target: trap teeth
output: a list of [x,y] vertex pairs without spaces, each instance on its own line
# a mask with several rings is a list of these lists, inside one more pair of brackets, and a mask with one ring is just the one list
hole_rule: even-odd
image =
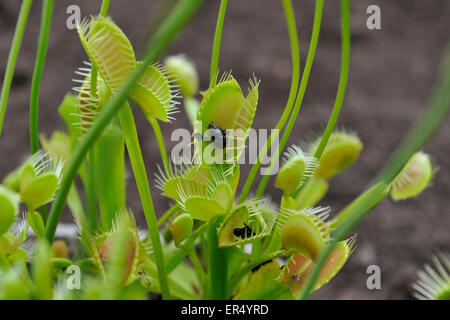
[[288,195],[295,191],[301,184],[305,173],[306,165],[306,159],[301,148],[294,145],[288,148],[284,155],[283,163],[277,175],[275,183],[275,187],[282,189],[284,193]]
[[417,273],[418,281],[411,287],[415,290],[414,295],[418,300],[450,300],[450,254],[444,254],[442,253],[432,258],[434,266],[426,265],[424,266],[424,270]]
[[164,64],[167,69],[168,73],[175,81],[184,97],[191,97],[195,95],[198,91],[199,85],[199,81],[197,71],[193,63],[183,55],[169,56],[164,62]]
[[391,185],[390,194],[393,200],[402,200],[417,196],[430,185],[434,172],[433,166],[430,158],[428,154],[422,152],[414,153],[394,180]]
[[140,106],[147,118],[155,118],[165,122],[169,122],[173,119],[172,115],[178,112],[177,107],[178,102],[175,100],[178,96],[178,90],[173,87],[172,82],[165,69],[159,64],[149,65],[139,80],[134,84],[131,94],[132,99]]
[[277,221],[277,226],[281,236],[281,240],[284,248],[288,250],[293,249],[298,251],[314,261],[318,256],[321,251],[328,243],[330,235],[330,229],[328,223],[324,221],[328,216],[329,212],[329,208],[319,208],[308,208],[300,210],[299,211],[282,208]]

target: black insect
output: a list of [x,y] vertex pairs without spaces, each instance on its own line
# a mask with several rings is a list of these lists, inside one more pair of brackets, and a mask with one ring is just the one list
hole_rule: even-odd
[[216,148],[220,148],[222,149],[226,147],[226,142],[227,144],[226,137],[226,130],[223,129],[213,123],[209,124],[209,128],[212,132],[211,133],[211,140],[214,144]]
[[233,234],[237,237],[239,237],[243,239],[249,238],[255,235],[255,233],[245,222],[244,224],[244,228],[234,228],[233,230]]

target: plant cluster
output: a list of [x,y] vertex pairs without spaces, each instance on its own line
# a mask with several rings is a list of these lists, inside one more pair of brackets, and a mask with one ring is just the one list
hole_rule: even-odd
[[[0,189],[0,299],[146,299],[150,294],[160,294],[165,299],[302,299],[329,282],[342,268],[356,247],[356,237],[349,232],[359,219],[381,200],[389,196],[394,200],[402,200],[417,196],[430,185],[435,170],[429,155],[419,149],[437,126],[436,122],[421,123],[371,186],[341,211],[330,217],[331,208],[316,206],[327,193],[331,179],[355,163],[364,145],[355,133],[335,128],[346,90],[350,51],[349,0],[341,0],[342,26],[342,65],[336,101],[324,133],[304,148],[294,145],[287,147],[274,183],[282,195],[277,204],[264,194],[270,175],[263,176],[254,196],[250,191],[263,157],[278,133],[271,134],[246,180],[241,179],[239,159],[242,154],[258,108],[260,80],[252,76],[247,93],[229,71],[219,75],[218,61],[227,0],[221,1],[213,49],[209,87],[200,93],[196,67],[184,56],[172,56],[159,63],[156,58],[198,7],[202,1],[181,0],[162,25],[143,60],[138,60],[127,36],[107,15],[109,1],[103,0],[100,15],[83,20],[78,29],[79,38],[88,58],[76,72],[74,92],[66,95],[58,110],[68,129],[37,141],[37,96],[31,101],[30,132],[33,155],[3,179]],[[292,84],[286,107],[275,129],[284,130],[271,167],[285,148],[301,106],[314,58],[319,35],[324,1],[317,0],[311,42],[301,80],[298,36],[291,0],[282,0],[292,49]],[[164,196],[173,200],[173,205],[157,220],[130,102],[140,107],[134,112],[144,115],[154,131],[162,160],[162,166],[155,182]],[[192,124],[195,158],[180,165],[172,164],[167,154],[159,124],[174,121],[180,99]],[[448,257],[436,263],[440,276],[428,267],[416,286],[421,298],[449,298]],[[125,152],[128,155],[148,227],[146,233],[138,229],[134,214],[126,205]],[[54,240],[56,227],[65,204],[73,214],[79,233],[79,247],[68,249],[64,241]],[[36,65],[43,66],[54,1],[44,1],[41,34]],[[448,108],[448,71],[434,103],[424,118],[438,119]],[[24,0],[18,26],[19,44],[31,1]],[[68,283],[68,273],[74,266],[81,270],[80,285],[73,276]],[[41,68],[36,68],[32,86],[39,88]],[[23,215],[18,214],[21,203],[27,207]],[[49,214],[46,206],[53,201]]]

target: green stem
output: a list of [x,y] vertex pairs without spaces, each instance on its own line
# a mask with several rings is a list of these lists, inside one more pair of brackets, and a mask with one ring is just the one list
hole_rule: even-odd
[[165,146],[164,139],[157,119],[153,118],[149,118],[149,121],[153,129],[155,135],[162,160],[166,175],[172,176],[172,169],[168,159],[167,152]]
[[98,226],[97,207],[96,198],[96,194],[95,189],[96,191],[95,174],[96,176],[95,167],[95,156],[94,147],[88,151],[88,169],[86,191],[86,207],[87,211],[88,223],[90,230],[95,232]]
[[218,68],[220,51],[222,34],[223,27],[225,16],[228,0],[221,0],[221,3],[218,16],[215,32],[214,39],[212,54],[210,72],[210,88],[218,75]]
[[218,238],[217,231],[223,219],[223,215],[215,218],[213,218],[209,223],[207,234],[209,265],[208,273],[209,275],[209,299],[214,300],[225,300],[227,297],[227,287],[228,273],[227,254],[225,248],[218,248]]
[[160,218],[157,223],[158,227],[159,227],[166,221],[174,214],[178,211],[179,207],[178,205],[174,205],[166,211]]
[[258,156],[246,180],[239,198],[239,203],[245,201],[249,193],[254,180],[259,169],[263,158],[267,153],[272,144],[272,142],[279,134],[279,132],[284,126],[288,120],[294,104],[298,89],[300,74],[300,54],[297,29],[294,12],[292,6],[291,0],[282,0],[289,35],[291,50],[292,75],[289,95],[288,100],[282,115],[275,127]]
[[[97,230],[98,226],[98,221],[96,203],[95,180],[95,166],[95,152],[93,147],[88,153],[88,170],[86,194],[87,212],[89,225],[92,231]],[[98,73],[96,67],[93,65],[91,69],[90,80],[90,94],[93,99],[97,96],[97,83]],[[103,0],[100,11],[100,16],[106,17],[109,6],[109,0]]]
[[112,98],[104,108],[102,113],[96,119],[86,134],[77,146],[68,165],[62,180],[61,185],[52,206],[47,224],[46,223],[45,237],[51,243],[53,240],[57,225],[61,215],[66,199],[68,193],[76,175],[79,167],[86,155],[88,150],[124,104],[133,85],[146,69],[159,55],[168,45],[176,35],[192,17],[199,7],[203,0],[181,0],[177,6],[161,27],[154,38],[151,49],[146,55],[142,62],[133,72],[118,92]]
[[[334,217],[329,226],[333,229],[337,229],[349,219],[359,207],[365,206],[367,209],[367,211],[371,209],[387,196],[390,188],[386,187],[383,193],[380,193],[378,184],[375,184],[360,195],[342,210]],[[377,196],[373,196],[375,192]],[[375,189],[376,191],[372,190]]]
[[139,193],[153,248],[156,262],[158,268],[159,280],[163,299],[170,299],[170,294],[168,284],[166,268],[164,262],[164,258],[162,250],[162,245],[160,240],[155,211],[151,195],[151,193],[144,162],[141,151],[137,132],[132,111],[127,103],[119,112],[120,123],[122,127],[126,145],[135,178]]
[[202,286],[204,286],[205,282],[206,275],[195,251],[195,248],[191,247],[192,248],[188,248],[184,246],[180,247],[186,252],[193,265],[196,272],[199,280]]
[[30,115],[29,124],[31,148],[33,154],[38,151],[40,147],[39,143],[38,124],[38,114],[39,92],[45,60],[47,52],[48,42],[51,26],[54,3],[54,0],[44,0],[42,10],[41,27],[37,52],[31,87],[30,106]]
[[[92,64],[90,82],[91,86],[90,87],[90,91],[91,97],[96,97],[97,93],[97,79],[98,73],[96,67]],[[101,6],[100,12],[99,15],[103,17],[106,17],[108,12],[110,1],[111,0],[103,0]]]
[[104,17],[108,16],[107,15],[110,3],[110,0],[103,0],[102,3],[100,11],[100,15]]
[[315,158],[320,159],[323,152],[327,144],[329,138],[334,128],[339,116],[343,102],[346,90],[348,79],[350,59],[350,40],[351,35],[350,30],[350,5],[348,0],[341,0],[341,16],[342,14],[341,23],[341,67],[339,85],[335,102],[331,115],[324,133],[314,155]]
[[438,86],[430,102],[430,107],[413,128],[405,139],[401,146],[398,147],[391,159],[378,174],[373,187],[369,189],[372,195],[366,195],[359,206],[354,206],[352,212],[345,212],[346,219],[340,219],[338,229],[334,232],[330,242],[320,255],[312,272],[300,296],[300,299],[307,299],[320,272],[335,244],[343,239],[357,224],[364,216],[373,205],[374,201],[380,198],[384,197],[386,188],[407,162],[413,153],[421,149],[437,130],[441,124],[445,121],[450,109],[450,50],[448,50],[443,66],[443,73]]
[[9,54],[5,73],[1,92],[0,103],[0,136],[1,136],[5,114],[15,68],[23,37],[31,6],[33,2],[32,0],[23,0],[22,2],[20,11],[16,26],[14,35],[11,47]]
[[432,97],[429,101],[430,108],[420,119],[414,126],[388,162],[376,177],[375,181],[390,181],[394,179],[412,155],[414,153],[422,148],[432,137],[440,126],[446,121],[450,108],[450,45],[441,67],[442,72],[440,76],[439,82]]
[[[264,192],[271,175],[269,174],[273,171],[275,162],[279,162],[279,155],[284,148],[295,124],[299,112],[306,92],[306,88],[308,83],[311,70],[315,55],[319,37],[323,12],[324,0],[318,0],[316,3],[315,13],[312,33],[310,45],[306,62],[300,85],[298,96],[288,123],[286,129],[283,134],[281,141],[274,156],[272,157],[271,164],[268,170],[268,174],[263,177],[257,190],[256,197],[261,197]],[[346,54],[342,59],[347,61],[349,57]],[[338,91],[338,97],[340,92]]]

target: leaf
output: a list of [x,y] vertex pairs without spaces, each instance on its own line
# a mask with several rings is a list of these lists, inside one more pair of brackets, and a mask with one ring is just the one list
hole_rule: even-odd
[[1,235],[8,231],[12,225],[18,213],[19,205],[19,200],[20,198],[18,194],[11,190],[1,185],[0,186],[0,235]]
[[117,212],[125,208],[125,152],[124,141],[121,129],[116,127],[110,126],[103,133],[95,145],[94,149],[95,157],[95,172],[96,192],[98,200],[102,225],[107,228],[111,228]]
[[329,212],[328,208],[309,208],[297,211],[283,208],[281,210],[278,222],[278,227],[280,231],[283,248],[296,250],[314,261],[327,244],[330,236],[330,229],[327,222],[324,221],[328,216]]
[[94,17],[90,20],[86,19],[81,24],[78,30],[81,42],[89,57],[99,72],[111,92],[116,93],[129,76],[136,66],[136,61],[133,48],[129,40],[119,27],[108,17]]
[[187,212],[195,219],[207,222],[208,221],[217,216],[224,214],[225,210],[217,201],[205,198],[199,197],[191,197],[184,202],[184,207]]
[[237,295],[233,300],[292,300],[292,297],[290,293],[289,288],[286,284],[281,283],[279,279],[281,272],[279,262],[274,261],[260,267],[258,270],[253,273],[248,283]]
[[[331,135],[320,159],[320,165],[316,170],[315,175],[329,180],[352,164],[357,160],[362,149],[363,145],[357,135],[353,133],[341,132],[333,132]],[[312,156],[320,143],[321,137],[319,137],[312,145],[309,152]]]
[[308,179],[308,181],[301,189],[301,190],[295,199],[296,205],[296,209],[299,210],[316,205],[325,195],[328,190],[329,185],[327,180],[320,177],[313,176]]
[[156,64],[148,66],[142,77],[137,81],[133,87],[131,94],[132,99],[137,102],[143,111],[147,118],[155,118],[165,122],[169,122],[174,119],[172,115],[177,112],[176,107],[177,102],[174,100],[177,96],[177,91],[162,66]]
[[34,294],[35,297],[40,300],[48,300],[52,298],[52,282],[50,262],[50,249],[48,245],[45,241],[40,241],[34,257],[32,265],[32,276],[35,287]]
[[[283,269],[282,282],[288,284],[290,288],[292,296],[295,298],[299,296],[305,285],[310,275],[314,269],[315,263],[310,259],[300,253],[294,253],[287,261]],[[331,252],[317,278],[313,290],[317,290],[318,289],[330,281],[341,269],[349,258],[355,247],[356,237],[351,238],[337,243]]]
[[27,220],[30,226],[34,232],[37,238],[40,240],[44,237],[45,228],[43,220],[41,216],[38,212],[29,212],[27,216]]
[[51,173],[47,173],[34,178],[32,180],[27,186],[21,189],[21,200],[26,203],[31,210],[38,208],[52,200],[55,193],[58,187],[58,178],[55,174]]
[[431,184],[431,181],[435,171],[433,168],[430,156],[423,152],[417,152],[412,155],[401,171],[392,182],[390,190],[390,194],[393,200],[402,200],[417,196]]

